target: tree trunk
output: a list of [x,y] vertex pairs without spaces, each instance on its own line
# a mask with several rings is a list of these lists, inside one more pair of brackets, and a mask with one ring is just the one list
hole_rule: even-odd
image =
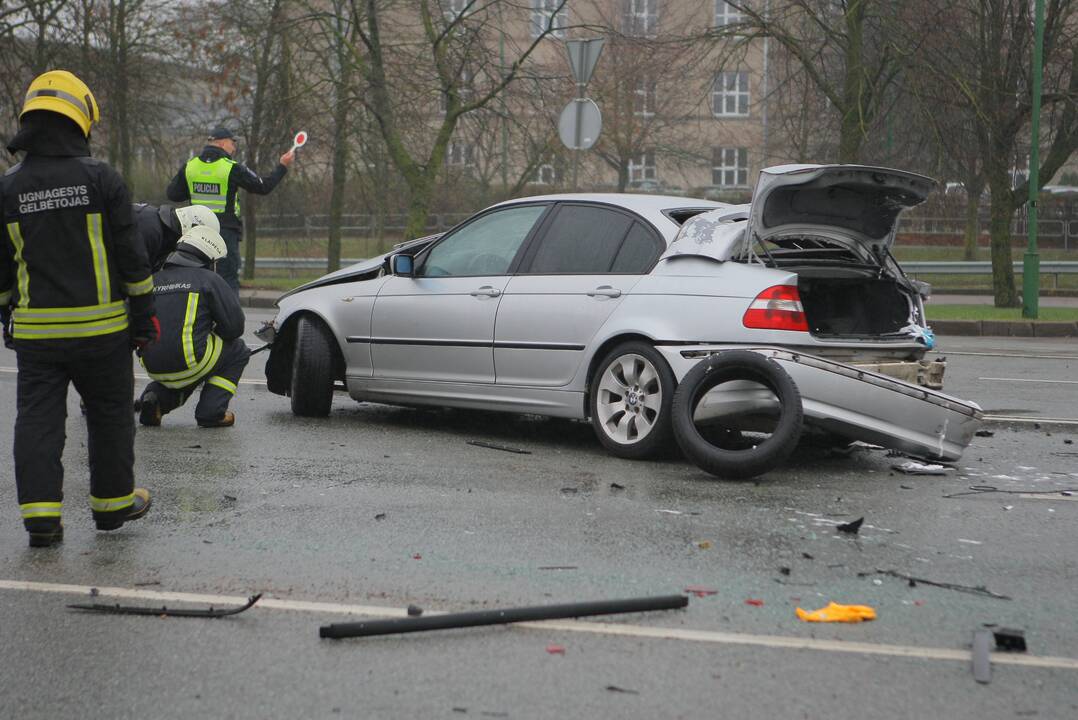
[[1015,208],[1011,199],[1011,191],[1004,175],[1001,183],[999,179],[990,180],[992,192],[990,206],[990,238],[994,299],[995,307],[1018,307],[1020,303],[1014,280],[1012,251],[1011,246],[1011,223]]
[[863,50],[863,33],[865,14],[865,2],[851,3],[847,8],[845,20],[847,40],[845,59],[845,73],[843,87],[843,107],[838,109],[842,112],[840,128],[839,163],[854,164],[860,162],[860,152],[863,139],[863,122],[867,121],[868,107],[865,96],[871,90],[865,87],[865,72]]
[[967,185],[967,199],[965,211],[964,244],[964,260],[971,261],[976,259],[979,237],[979,212],[981,187],[974,188]]
[[409,201],[405,239],[409,240],[421,237],[426,233],[426,226],[435,183],[435,173],[428,168],[422,172],[408,179],[409,192]]
[[622,193],[626,191],[629,181],[628,158],[620,158],[617,168],[618,177],[617,184],[617,192]]

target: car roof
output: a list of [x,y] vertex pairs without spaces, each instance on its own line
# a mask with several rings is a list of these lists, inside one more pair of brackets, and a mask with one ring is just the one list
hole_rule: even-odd
[[688,208],[704,208],[709,209],[726,207],[728,204],[704,199],[678,196],[625,193],[564,193],[523,197],[498,203],[494,207],[523,203],[566,201],[600,203],[623,208],[631,211],[643,217],[671,238],[677,231],[679,224],[663,213],[667,211]]

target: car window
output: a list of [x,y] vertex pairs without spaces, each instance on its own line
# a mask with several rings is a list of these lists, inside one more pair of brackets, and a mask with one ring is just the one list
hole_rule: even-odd
[[423,262],[421,275],[429,277],[452,276],[505,275],[523,242],[548,206],[542,205],[533,205],[495,211],[479,218],[456,231],[433,247]]
[[543,239],[527,270],[530,274],[608,273],[633,222],[631,218],[622,213],[603,208],[577,205],[566,205],[561,207],[543,234]]
[[652,231],[637,221],[632,227],[616,256],[611,271],[612,273],[641,274],[648,272],[655,261],[664,249]]

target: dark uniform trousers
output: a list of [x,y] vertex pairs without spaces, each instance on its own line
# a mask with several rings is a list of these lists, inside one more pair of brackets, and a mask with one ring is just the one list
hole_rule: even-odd
[[[90,493],[93,498],[119,498],[129,495],[134,488],[133,465],[134,419],[129,399],[133,396],[133,366],[128,332],[122,332],[78,342],[78,352],[62,353],[32,348],[33,342],[16,342],[17,362],[17,416],[15,426],[15,462],[19,504],[62,501],[63,471],[61,460],[66,438],[65,429],[68,383],[72,383],[85,402],[87,421]],[[23,520],[27,530],[51,527],[55,518],[29,518]],[[93,509],[94,519],[109,519],[116,511]]]
[[249,360],[250,350],[242,340],[238,338],[230,341],[224,341],[220,356],[210,372],[198,380],[182,388],[169,388],[157,381],[151,382],[143,392],[143,398],[147,392],[153,392],[158,399],[161,412],[165,414],[183,405],[201,383],[202,388],[195,412],[196,421],[202,423],[215,421],[221,419],[227,410],[230,401],[235,392],[240,378]]
[[242,229],[222,226],[219,232],[225,241],[228,254],[217,262],[217,272],[238,295],[240,287],[239,274],[241,264],[240,249],[242,238]]

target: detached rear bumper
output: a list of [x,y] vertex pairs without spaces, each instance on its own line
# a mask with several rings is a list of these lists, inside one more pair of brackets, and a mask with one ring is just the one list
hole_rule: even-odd
[[[703,356],[728,349],[752,350],[775,361],[792,377],[801,394],[806,422],[850,438],[864,440],[924,457],[952,460],[958,459],[982,423],[982,412],[977,404],[871,371],[808,354],[770,347],[700,345],[696,346],[661,346],[657,348],[666,358],[679,381]],[[754,384],[730,384],[706,397],[697,416],[714,417],[763,409],[775,403],[774,396]]]

